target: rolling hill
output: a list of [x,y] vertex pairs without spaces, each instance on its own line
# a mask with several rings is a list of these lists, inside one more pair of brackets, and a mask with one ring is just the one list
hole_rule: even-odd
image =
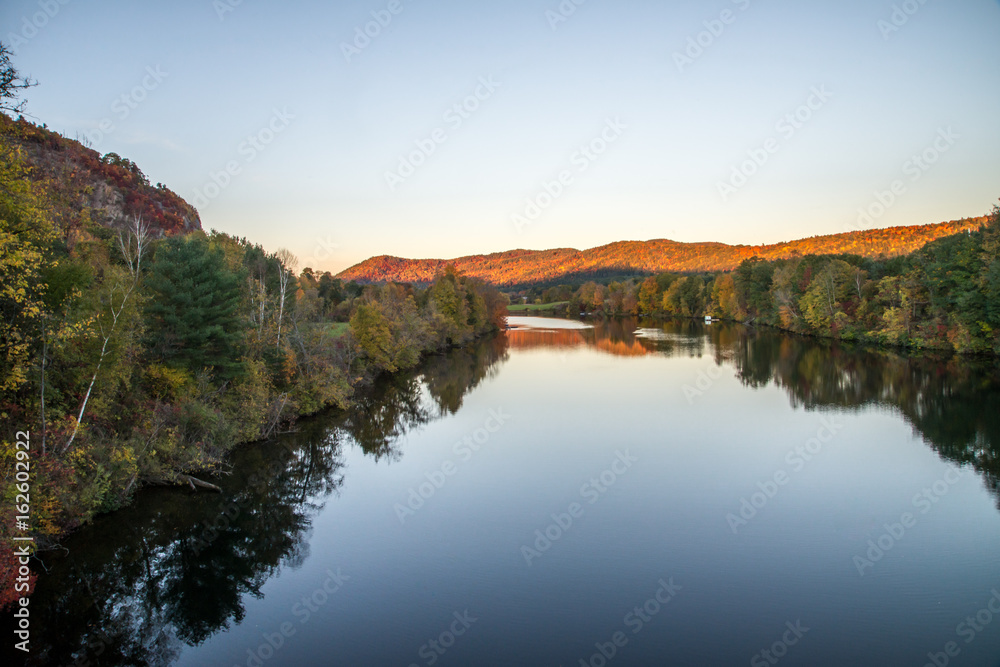
[[622,241],[582,251],[570,248],[537,251],[520,249],[485,255],[475,255],[448,260],[438,259],[407,259],[389,256],[376,256],[345,270],[336,277],[363,283],[386,282],[428,283],[450,263],[465,274],[499,286],[513,286],[578,280],[583,278],[613,275],[638,275],[667,272],[695,272],[732,270],[744,260],[756,256],[770,260],[810,254],[854,254],[869,257],[904,255],[914,251],[935,239],[978,228],[986,222],[986,217],[925,225],[885,228],[814,237],[770,245],[731,245],[711,242],[685,243],[662,239],[646,241]]
[[135,163],[114,153],[101,154],[77,141],[23,119],[14,120],[0,113],[0,139],[17,148],[31,172],[32,179],[45,187],[50,196],[51,214],[68,241],[88,220],[105,226],[116,227],[133,216],[140,216],[155,236],[183,233],[201,229],[201,221],[196,209],[160,182],[153,186]]

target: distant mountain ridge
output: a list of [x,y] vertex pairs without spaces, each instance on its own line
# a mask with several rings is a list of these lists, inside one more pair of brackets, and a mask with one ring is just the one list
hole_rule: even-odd
[[384,255],[368,259],[341,272],[337,278],[365,283],[383,282],[428,283],[450,263],[465,274],[499,286],[525,285],[591,276],[689,272],[724,271],[735,269],[743,260],[756,256],[770,260],[810,254],[854,254],[873,258],[882,255],[889,257],[908,254],[939,238],[975,229],[986,223],[987,217],[982,217],[933,224],[884,228],[813,237],[770,245],[731,245],[715,242],[684,243],[663,239],[644,241],[622,241],[582,251],[570,248],[535,251],[520,249],[484,255],[476,255],[450,259],[408,259]]

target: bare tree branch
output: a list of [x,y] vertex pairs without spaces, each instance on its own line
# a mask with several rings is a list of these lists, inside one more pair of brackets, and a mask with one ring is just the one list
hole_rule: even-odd
[[13,54],[6,44],[0,42],[0,111],[9,112],[13,114],[19,114],[23,112],[26,106],[26,100],[20,99],[23,91],[38,84],[29,77],[22,77],[13,65],[11,59]]

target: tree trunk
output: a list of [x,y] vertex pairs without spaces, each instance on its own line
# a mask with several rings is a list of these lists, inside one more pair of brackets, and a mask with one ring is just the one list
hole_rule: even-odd
[[178,475],[177,479],[181,484],[186,483],[191,486],[192,490],[197,490],[196,487],[200,487],[222,493],[222,489],[216,485],[204,481],[189,475]]

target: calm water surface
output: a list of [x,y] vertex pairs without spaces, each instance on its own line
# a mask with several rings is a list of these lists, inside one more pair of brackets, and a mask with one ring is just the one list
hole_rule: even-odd
[[35,598],[36,664],[154,664],[242,666],[661,665],[1000,665],[1000,526],[997,449],[1000,444],[1000,377],[991,363],[861,350],[736,326],[626,321],[591,325],[557,320],[511,318],[518,328],[489,341],[431,359],[412,375],[389,379],[352,411],[303,421],[296,433],[238,450],[221,495],[166,489],[145,490],[133,507],[100,519],[65,543],[69,553],[48,553]]

